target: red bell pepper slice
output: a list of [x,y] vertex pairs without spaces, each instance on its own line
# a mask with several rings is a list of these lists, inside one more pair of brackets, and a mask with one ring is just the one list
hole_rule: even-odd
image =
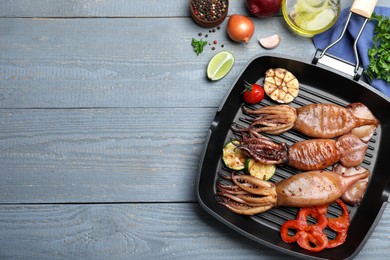
[[336,234],[337,234],[335,239],[329,241],[327,248],[333,248],[338,246],[344,243],[346,239],[348,230],[350,224],[349,215],[346,205],[339,199],[336,202],[339,204],[343,211],[341,215],[339,217],[335,218],[329,218],[328,221],[328,227],[336,232]]
[[[284,223],[281,228],[281,236],[283,241],[287,243],[297,242],[302,248],[315,252],[318,252],[324,249],[328,243],[328,239],[323,230],[327,225],[327,220],[326,215],[322,214],[324,211],[323,206],[318,208],[303,208],[299,211],[296,220],[289,220]],[[316,224],[308,225],[307,218],[310,216],[317,220]],[[294,230],[295,234],[292,236],[288,234],[288,230]]]
[[[318,207],[304,208],[300,209],[295,220],[287,220],[281,227],[281,237],[284,242],[288,243],[297,242],[300,247],[313,252],[319,252],[326,248],[333,248],[338,246],[345,242],[347,235],[347,233],[350,223],[348,211],[346,206],[339,198],[336,202],[339,204],[343,211],[339,217],[329,219],[326,217],[328,205]],[[336,238],[329,241],[324,231],[327,226],[336,232]],[[307,218],[310,216],[316,220],[316,224],[308,224]],[[288,235],[289,230],[294,231],[294,235]]]
[[298,245],[304,249],[314,252],[318,252],[321,251],[326,248],[326,247],[328,243],[328,239],[326,235],[323,231],[323,230],[318,227],[313,227],[310,232],[299,231],[297,237],[298,237],[297,241]]

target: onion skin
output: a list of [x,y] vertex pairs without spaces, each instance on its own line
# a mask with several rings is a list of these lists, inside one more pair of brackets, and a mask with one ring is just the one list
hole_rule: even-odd
[[247,44],[254,33],[254,25],[251,19],[243,15],[233,14],[229,19],[227,26],[227,33],[228,35],[233,41],[238,42],[244,42]]
[[257,17],[264,18],[266,18],[271,16],[278,12],[281,6],[281,4],[282,0],[246,0],[246,5],[248,9],[251,14]]

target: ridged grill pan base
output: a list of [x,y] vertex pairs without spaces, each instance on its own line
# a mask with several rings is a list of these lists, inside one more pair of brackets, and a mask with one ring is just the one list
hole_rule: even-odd
[[[200,162],[197,189],[198,199],[203,208],[220,221],[242,234],[262,244],[283,252],[296,256],[308,259],[350,259],[357,255],[373,231],[383,212],[386,207],[390,191],[389,183],[390,177],[386,163],[386,155],[390,154],[390,103],[389,99],[363,82],[358,82],[346,77],[341,73],[328,69],[296,60],[285,56],[258,56],[251,60],[228,92],[217,112],[209,131]],[[380,124],[375,133],[368,143],[367,153],[361,166],[370,170],[372,174],[368,188],[361,204],[355,207],[348,207],[350,214],[351,224],[346,242],[337,248],[324,250],[318,253],[313,253],[302,249],[294,243],[286,244],[281,240],[279,231],[281,226],[286,220],[295,218],[297,209],[281,207],[253,216],[246,216],[235,214],[217,202],[216,196],[216,183],[221,180],[221,174],[230,175],[230,170],[225,167],[221,159],[223,145],[235,137],[230,129],[233,122],[245,127],[249,124],[250,116],[245,114],[240,109],[244,105],[241,94],[243,87],[244,81],[263,85],[265,71],[270,68],[284,68],[292,72],[300,82],[300,91],[298,96],[290,105],[296,107],[316,103],[330,103],[345,106],[354,102],[363,102],[379,120]],[[289,145],[309,138],[293,130],[276,136],[267,135],[276,142],[285,142]],[[299,172],[289,166],[278,166],[275,174],[270,181],[277,182]],[[340,215],[341,211],[337,204],[332,204],[329,210],[329,217]],[[250,108],[277,104],[266,97],[261,103]],[[335,234],[327,228],[326,233],[330,239],[334,239]]]

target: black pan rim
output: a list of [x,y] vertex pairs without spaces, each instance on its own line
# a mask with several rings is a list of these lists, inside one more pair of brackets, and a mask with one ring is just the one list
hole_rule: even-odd
[[[219,107],[215,118],[208,132],[203,151],[200,160],[199,172],[197,182],[197,195],[198,201],[202,207],[209,213],[223,223],[245,236],[266,246],[285,253],[304,258],[311,259],[325,259],[317,254],[307,254],[307,252],[299,252],[276,245],[263,240],[263,239],[253,236],[253,234],[246,233],[228,220],[215,212],[214,206],[204,201],[204,191],[201,190],[200,184],[202,177],[202,173],[203,163],[205,158],[206,150],[209,145],[210,140],[213,135],[216,128],[220,121],[224,121],[218,115],[225,106],[228,99],[232,91],[240,80],[240,78],[245,72],[253,61],[266,58],[271,59],[282,59],[303,64],[306,66],[314,67],[318,69],[325,70],[345,78],[347,76],[341,72],[336,71],[330,68],[325,68],[302,61],[288,55],[270,54],[265,55],[257,55],[251,59],[240,73],[230,89],[228,90]],[[371,224],[367,233],[363,239],[358,244],[355,250],[347,257],[342,259],[350,259],[357,255],[373,231],[383,212],[386,207],[388,196],[381,201],[380,209]],[[357,84],[373,93],[376,99],[380,99],[387,104],[390,104],[390,99],[383,94],[366,83],[361,81],[360,80]],[[389,189],[386,185],[384,189]],[[329,260],[333,258],[325,258]],[[353,81],[352,76],[350,81]],[[333,259],[339,259],[338,257]]]

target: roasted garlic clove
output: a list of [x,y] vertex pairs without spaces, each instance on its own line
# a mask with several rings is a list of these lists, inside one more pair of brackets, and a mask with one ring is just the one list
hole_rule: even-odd
[[264,85],[264,90],[267,95],[272,99],[280,103],[288,103],[292,102],[294,98],[298,95],[299,89],[299,83],[295,76],[290,72],[285,69],[281,68],[277,68],[273,69],[266,70]]

